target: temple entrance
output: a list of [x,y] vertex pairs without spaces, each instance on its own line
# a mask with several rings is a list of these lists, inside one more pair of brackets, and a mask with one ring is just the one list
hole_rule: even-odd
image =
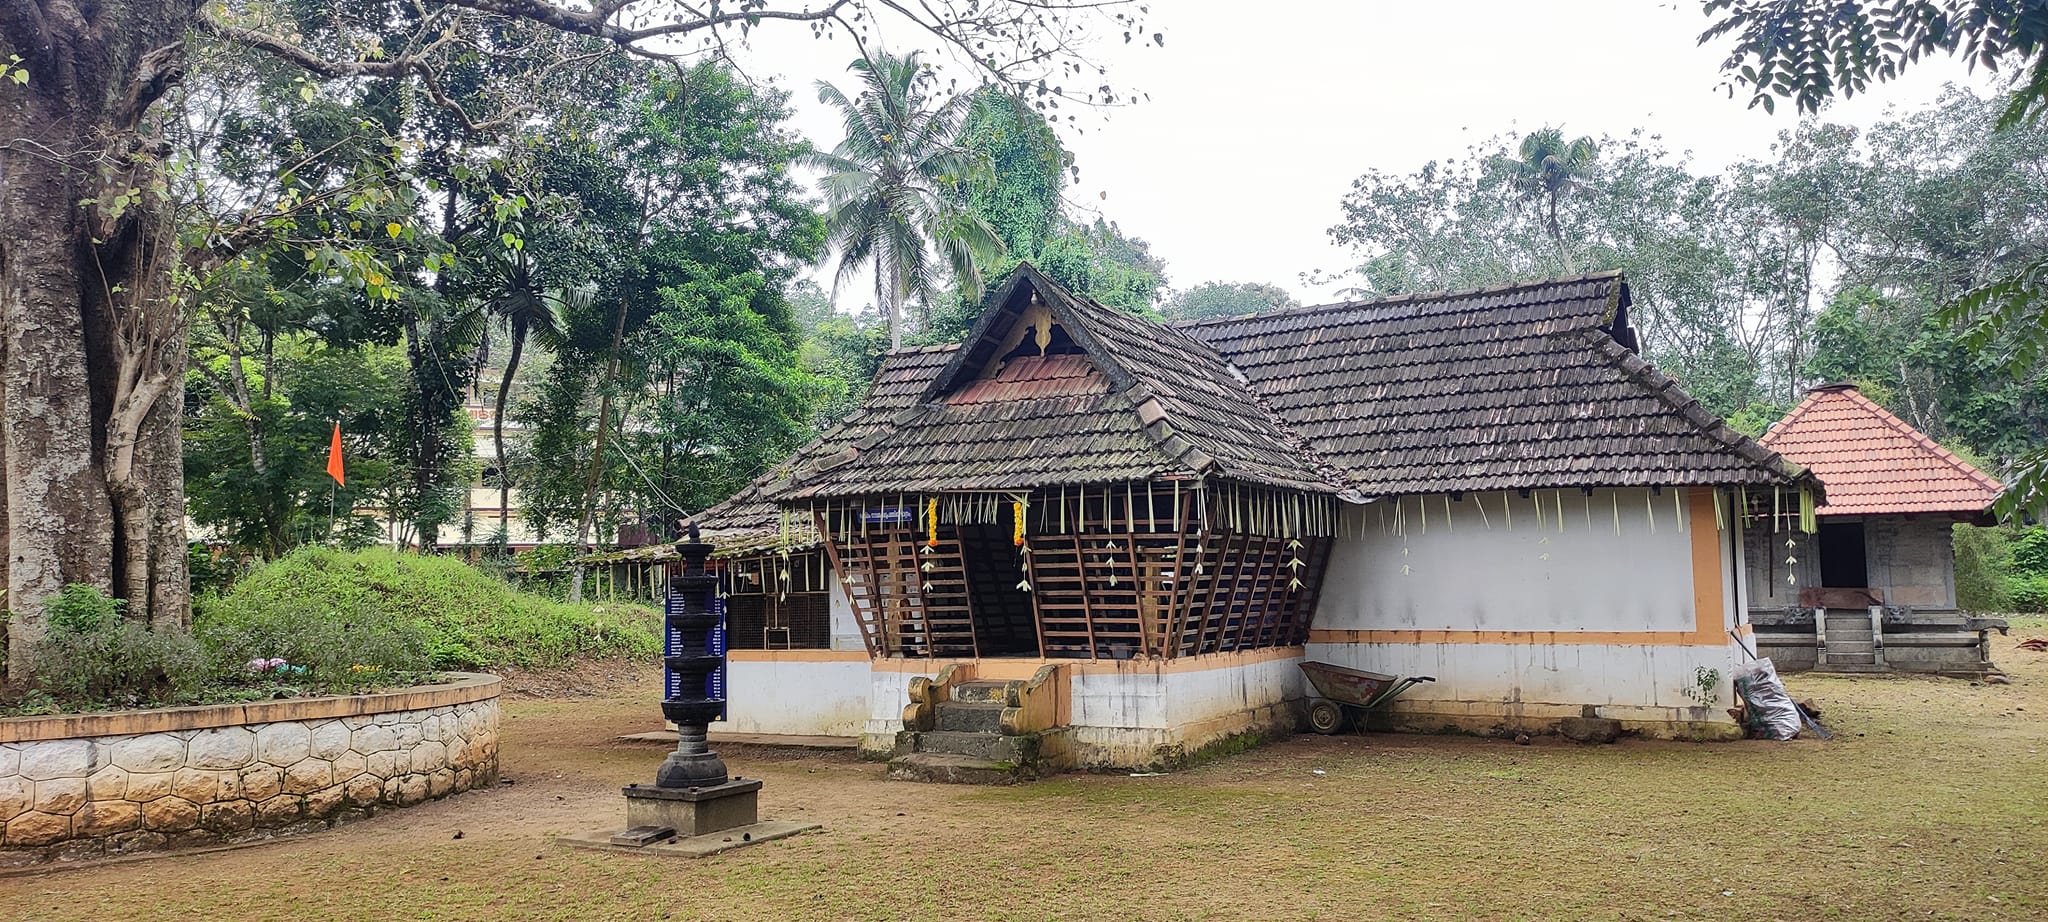
[[1861,521],[1849,522],[1822,522],[1818,530],[1818,551],[1822,588],[1865,588],[1869,586],[1864,529]]
[[963,564],[971,603],[971,615],[980,656],[1040,656],[1040,651],[1031,595],[1018,586],[1026,579],[1019,553],[1013,542],[1013,514],[1007,509],[1002,512],[1003,523],[992,525],[963,525],[958,530]]
[[1305,640],[1336,517],[1335,499],[1253,487],[1171,481],[1004,492],[890,496],[810,510],[869,649],[878,656],[939,659],[1026,658],[1099,660],[1168,659],[1296,645]]

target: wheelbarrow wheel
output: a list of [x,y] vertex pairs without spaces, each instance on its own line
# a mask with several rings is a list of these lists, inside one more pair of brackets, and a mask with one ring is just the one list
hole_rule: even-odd
[[1308,712],[1309,725],[1311,730],[1320,734],[1331,735],[1341,732],[1348,721],[1343,708],[1336,702],[1325,699],[1311,701]]

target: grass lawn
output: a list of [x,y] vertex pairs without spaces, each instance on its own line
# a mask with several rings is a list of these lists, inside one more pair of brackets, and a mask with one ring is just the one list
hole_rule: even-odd
[[1397,735],[1298,738],[1165,777],[1074,776],[1006,790],[884,782],[879,765],[838,757],[739,747],[726,753],[735,773],[765,779],[764,815],[823,821],[825,830],[697,862],[587,853],[547,844],[549,835],[615,825],[623,817],[618,785],[651,778],[664,750],[612,738],[656,725],[654,703],[630,684],[594,697],[507,700],[502,764],[515,783],[312,835],[237,850],[0,879],[0,917],[46,920],[177,919],[377,920],[410,919],[1454,919],[2041,919],[2048,915],[2048,654],[2016,650],[2011,641],[2048,632],[2036,619],[1997,644],[2012,686],[1937,679],[1792,677],[1793,692],[1822,706],[1836,742],[1694,744],[1629,741],[1607,747]]

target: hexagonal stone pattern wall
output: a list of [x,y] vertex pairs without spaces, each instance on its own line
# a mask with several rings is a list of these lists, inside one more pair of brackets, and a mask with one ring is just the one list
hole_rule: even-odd
[[[256,705],[105,715],[109,726],[221,723],[202,712],[291,713],[296,705],[315,716],[154,732],[0,742],[0,868],[228,841],[312,828],[489,785],[496,781],[499,713],[494,677],[483,699],[385,712],[316,716],[362,698],[266,702]],[[435,693],[413,690],[381,696],[401,706],[434,699]],[[5,724],[54,718],[19,718],[0,722],[0,734],[12,729]],[[479,697],[473,692],[439,698]]]

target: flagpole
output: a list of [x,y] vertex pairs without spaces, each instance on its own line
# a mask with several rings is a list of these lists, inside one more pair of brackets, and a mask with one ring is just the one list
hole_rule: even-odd
[[337,520],[338,490],[343,481],[341,433],[338,416],[333,419],[332,434],[330,444],[330,454],[327,471],[333,482],[330,488],[330,510],[329,525],[325,544],[334,545],[334,527]]

